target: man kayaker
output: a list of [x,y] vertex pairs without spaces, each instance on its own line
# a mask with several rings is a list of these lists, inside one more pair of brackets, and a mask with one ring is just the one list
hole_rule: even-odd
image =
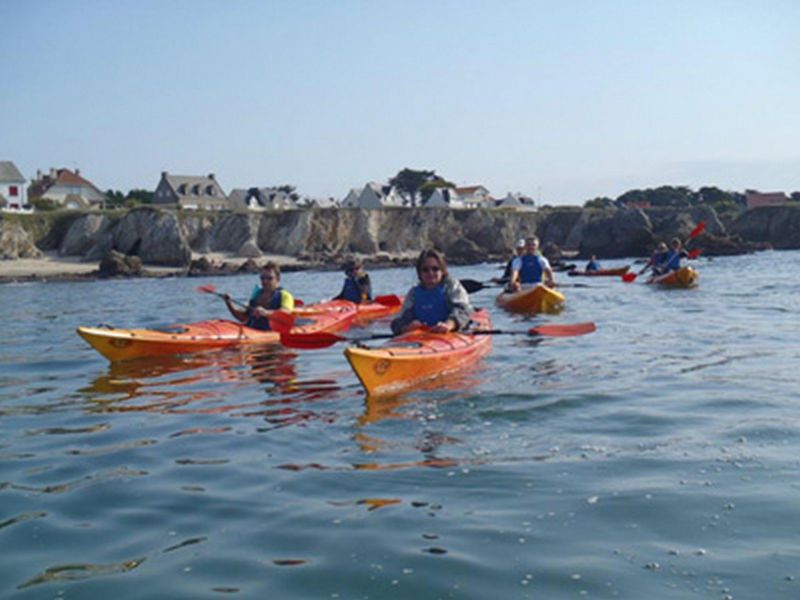
[[422,250],[416,262],[416,269],[419,283],[410,289],[406,296],[400,315],[391,322],[391,329],[396,334],[420,328],[427,327],[428,331],[439,333],[462,330],[469,322],[474,309],[471,307],[468,294],[459,281],[449,276],[444,255],[434,249]]
[[515,258],[512,264],[512,270],[511,279],[508,286],[508,291],[519,291],[523,285],[530,285],[543,283],[549,287],[555,287],[554,274],[549,262],[539,251],[539,240],[537,236],[526,237],[524,255]]
[[496,283],[507,283],[511,280],[512,266],[514,259],[524,254],[526,244],[525,239],[520,239],[516,242],[514,254],[508,261],[505,267],[503,275],[498,278],[493,278],[492,281]]
[[665,267],[669,259],[669,250],[665,242],[659,242],[649,260],[639,272],[640,275],[648,269],[652,269],[653,276],[657,276],[666,273]]
[[592,254],[589,261],[585,267],[585,272],[590,272],[599,271],[601,268],[600,263],[596,259],[596,255]]
[[224,295],[225,302],[232,315],[239,321],[254,329],[265,330],[270,330],[269,318],[275,310],[290,310],[294,309],[294,299],[291,293],[283,289],[280,285],[280,266],[271,261],[264,264],[260,272],[260,279],[261,285],[254,288],[248,307],[244,310],[236,307],[228,294]]
[[684,248],[680,238],[673,238],[670,243],[670,248],[666,255],[661,272],[661,274],[665,274],[674,271],[680,270],[682,267],[681,260],[684,258],[688,258],[689,254]]
[[340,294],[333,298],[336,300],[347,300],[357,304],[368,302],[372,301],[372,290],[369,276],[364,270],[362,261],[358,259],[350,259],[345,262],[343,266],[346,277]]

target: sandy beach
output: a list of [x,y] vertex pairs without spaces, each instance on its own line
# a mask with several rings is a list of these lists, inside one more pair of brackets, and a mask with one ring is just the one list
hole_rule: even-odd
[[[86,279],[96,277],[98,270],[98,262],[84,262],[78,257],[69,257],[59,256],[57,252],[46,252],[43,257],[0,261],[0,283],[17,281]],[[213,264],[227,264],[233,272],[247,260],[224,253],[197,253],[192,256],[193,260],[204,257]],[[184,274],[187,268],[145,265],[142,277],[164,277]],[[257,259],[259,264],[272,260],[282,267],[295,268],[306,265],[294,257],[279,255],[266,255]]]

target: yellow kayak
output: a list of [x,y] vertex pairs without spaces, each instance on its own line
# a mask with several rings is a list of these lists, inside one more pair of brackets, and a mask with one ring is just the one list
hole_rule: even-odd
[[555,313],[561,310],[566,299],[564,295],[558,291],[541,284],[537,284],[532,287],[522,289],[516,292],[503,292],[497,296],[496,301],[497,305],[511,312],[520,313]]
[[698,272],[691,267],[687,266],[653,278],[647,281],[648,284],[658,284],[665,287],[690,288],[698,285],[699,276]]

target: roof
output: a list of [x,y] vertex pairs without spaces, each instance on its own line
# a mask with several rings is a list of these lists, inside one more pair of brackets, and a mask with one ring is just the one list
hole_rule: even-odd
[[24,183],[26,179],[17,168],[12,161],[0,161],[0,182],[19,183]]
[[475,186],[470,186],[456,187],[455,190],[459,195],[469,195],[473,194],[479,190],[483,190],[487,192],[489,191],[485,186],[479,185],[473,185]]

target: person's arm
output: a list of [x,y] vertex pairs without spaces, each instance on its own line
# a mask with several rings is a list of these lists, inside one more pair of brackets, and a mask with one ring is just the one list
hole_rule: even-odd
[[450,313],[449,317],[445,322],[445,327],[446,331],[458,331],[463,329],[470,322],[472,314],[474,310],[470,303],[469,296],[466,290],[460,282],[454,279],[449,279],[446,283],[446,287],[448,303],[450,307]]
[[543,256],[540,257],[544,284],[548,287],[555,287],[555,280],[554,273],[548,259]]
[[519,257],[515,257],[511,263],[511,273],[510,280],[508,286],[508,290],[515,291],[521,288],[520,279],[521,260]]
[[414,317],[414,287],[412,287],[405,296],[404,302],[399,315],[391,321],[390,325],[392,332],[396,335],[402,333],[407,330],[412,323],[418,323]]
[[640,270],[638,274],[642,274],[645,272],[654,265],[655,260],[654,256],[651,256],[651,257],[641,270]]
[[226,294],[225,293],[224,298],[227,307],[232,316],[239,321],[245,323],[248,319],[248,314],[246,310],[242,310],[236,307],[231,299],[230,295]]
[[362,302],[368,302],[372,301],[373,297],[372,292],[371,282],[368,274],[365,274],[363,278],[360,281],[360,287]]

